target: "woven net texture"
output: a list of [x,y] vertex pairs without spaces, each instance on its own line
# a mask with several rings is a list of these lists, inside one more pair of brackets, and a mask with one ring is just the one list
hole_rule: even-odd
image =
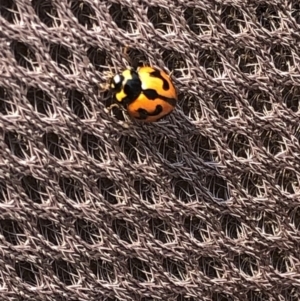
[[[106,301],[136,300],[141,301],[229,301],[300,300],[300,206],[299,181],[300,177],[299,112],[300,82],[300,5],[298,0],[195,0],[132,0],[0,0],[0,254],[0,301],[23,301]],[[103,87],[112,75],[137,62],[161,68],[170,73],[178,92],[178,103],[174,112],[159,122],[147,124],[131,120],[125,112],[116,108],[107,111],[113,97]]]

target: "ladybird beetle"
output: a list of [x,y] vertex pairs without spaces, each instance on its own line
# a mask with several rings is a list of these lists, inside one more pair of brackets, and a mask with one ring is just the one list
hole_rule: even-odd
[[155,122],[168,115],[174,110],[177,102],[177,95],[176,90],[169,76],[164,71],[151,67],[147,67],[140,67],[136,70],[132,69],[128,69],[119,74],[115,75],[112,79],[110,84],[110,88],[113,93],[116,103],[123,106],[131,117],[146,122]]

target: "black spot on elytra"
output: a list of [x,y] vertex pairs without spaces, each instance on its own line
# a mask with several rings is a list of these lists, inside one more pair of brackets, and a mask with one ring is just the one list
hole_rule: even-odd
[[144,95],[150,100],[154,100],[158,98],[159,98],[168,103],[172,106],[176,106],[176,99],[172,98],[168,98],[164,96],[160,95],[155,91],[157,90],[151,89],[145,89],[147,90],[143,90]]
[[167,80],[163,77],[162,76],[160,71],[155,69],[154,71],[150,73],[150,76],[159,78],[160,79],[163,81],[163,89],[165,90],[169,90],[170,86]]
[[155,112],[149,113],[147,110],[140,108],[136,111],[139,113],[139,117],[136,118],[139,119],[144,120],[149,116],[156,116],[160,114],[163,110],[162,106],[161,105],[157,105],[155,110],[153,111]]
[[143,94],[150,100],[154,100],[159,97],[161,98],[157,92],[155,91],[157,90],[151,89],[145,89],[147,90],[143,90]]

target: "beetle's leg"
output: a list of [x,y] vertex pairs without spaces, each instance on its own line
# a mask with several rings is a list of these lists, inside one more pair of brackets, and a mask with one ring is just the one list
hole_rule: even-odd
[[115,108],[120,108],[120,105],[116,103],[112,104],[108,107],[107,108],[110,112],[113,108],[117,107]]

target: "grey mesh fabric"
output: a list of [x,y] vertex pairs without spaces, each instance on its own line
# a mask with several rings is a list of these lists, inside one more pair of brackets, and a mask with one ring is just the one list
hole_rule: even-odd
[[[0,301],[117,301],[126,300],[149,301],[245,301],[300,300],[300,202],[299,198],[300,134],[299,125],[300,69],[300,5],[298,0],[203,0],[199,1],[185,0],[132,0],[0,0],[0,122],[1,126],[0,165]],[[111,111],[106,109],[112,102],[110,93],[104,88],[111,76],[137,63],[159,67],[170,74],[178,92],[178,105],[172,114],[157,123],[145,124],[129,119],[125,112],[116,108]]]

